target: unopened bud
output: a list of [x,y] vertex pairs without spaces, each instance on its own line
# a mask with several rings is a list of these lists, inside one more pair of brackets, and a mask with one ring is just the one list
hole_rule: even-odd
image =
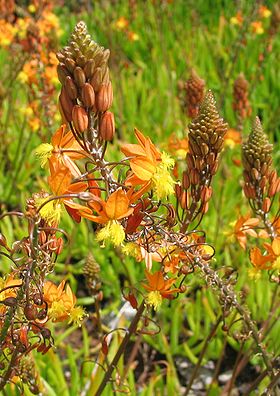
[[37,313],[38,313],[36,308],[35,307],[30,305],[26,305],[24,308],[24,313],[27,319],[29,320],[33,320],[37,318]]
[[57,73],[59,80],[61,83],[62,84],[63,84],[67,76],[69,76],[69,73],[65,65],[61,64],[60,63],[57,67]]
[[95,61],[92,59],[90,59],[85,65],[83,70],[84,70],[85,75],[87,79],[91,79],[91,78],[93,75],[95,68]]
[[82,87],[86,80],[85,74],[82,68],[78,66],[74,69],[74,77],[75,81],[79,87]]
[[102,84],[100,89],[97,95],[96,102],[96,106],[98,111],[100,112],[104,112],[110,108],[112,104],[113,98],[113,91],[111,82],[107,83],[109,84]]
[[93,88],[91,84],[87,83],[86,83],[82,86],[81,97],[82,95],[82,100],[85,106],[90,108],[91,107],[94,105],[95,101],[95,93]]
[[270,199],[267,197],[266,197],[263,202],[262,207],[262,211],[263,209],[264,213],[268,213],[270,209],[271,203]]
[[57,255],[61,254],[62,250],[63,250],[64,242],[62,237],[59,237],[57,240],[56,248],[55,252]]
[[17,299],[14,297],[8,297],[3,301],[1,302],[6,306],[7,306],[11,307],[16,306],[17,302]]
[[72,101],[66,92],[65,88],[63,87],[62,91],[59,97],[59,103],[62,116],[66,121],[67,122],[71,122],[72,120],[72,110],[74,105]]
[[75,69],[76,65],[75,61],[71,58],[66,58],[64,62],[65,62],[65,63],[66,68],[71,72],[69,73],[73,73],[74,69]]
[[91,84],[94,89],[95,92],[98,92],[101,87],[102,79],[102,71],[100,67],[97,67],[90,81]]
[[182,185],[185,190],[187,190],[189,188],[190,184],[190,179],[187,172],[185,170],[183,173],[182,181]]
[[75,100],[77,98],[78,94],[77,88],[73,80],[69,75],[68,78],[67,76],[64,83],[65,89],[67,94],[71,100]]
[[115,131],[115,126],[114,115],[112,112],[108,111],[106,111],[102,116],[100,123],[99,133],[101,138],[106,141],[110,141],[113,139]]
[[72,117],[74,126],[76,130],[80,133],[82,133],[87,130],[88,126],[88,117],[86,112],[84,108],[78,105],[75,105],[73,108],[72,113]]

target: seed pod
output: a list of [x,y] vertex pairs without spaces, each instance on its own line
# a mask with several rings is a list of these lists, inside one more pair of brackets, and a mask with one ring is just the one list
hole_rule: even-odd
[[33,320],[37,318],[37,313],[38,313],[36,308],[35,307],[30,305],[26,305],[24,308],[24,313],[27,319],[29,320]]
[[61,93],[59,97],[59,103],[61,107],[62,115],[68,123],[72,121],[72,110],[74,105],[72,101],[66,92],[65,88],[63,86]]
[[78,95],[77,87],[76,86],[73,80],[69,75],[68,77],[66,77],[64,84],[67,94],[71,100],[73,100],[77,99]]
[[11,307],[16,306],[17,302],[17,299],[14,297],[9,297],[5,298],[2,302],[5,306],[7,306]]
[[78,66],[74,69],[74,77],[76,84],[77,82],[78,87],[82,87],[86,80],[85,74],[82,68]]
[[86,112],[84,108],[78,105],[75,105],[73,108],[72,113],[72,117],[74,126],[76,130],[80,133],[82,133],[87,130],[88,126],[88,117]]
[[96,102],[96,107],[99,112],[104,112],[110,108],[112,104],[113,98],[113,91],[111,82],[107,83],[109,84],[102,84],[100,89],[97,95]]
[[90,81],[90,83],[94,89],[95,92],[98,92],[101,87],[102,79],[102,72],[101,68],[97,67]]
[[182,185],[185,190],[187,190],[189,188],[190,184],[190,179],[187,172],[185,170],[183,173],[182,181]]
[[95,93],[93,88],[91,84],[87,83],[85,83],[82,87],[81,95],[82,99],[83,102],[86,107],[90,108],[94,105],[95,101]]
[[110,141],[113,139],[115,132],[115,126],[114,115],[112,112],[108,111],[106,111],[102,116],[100,123],[99,132],[101,138],[106,141]]

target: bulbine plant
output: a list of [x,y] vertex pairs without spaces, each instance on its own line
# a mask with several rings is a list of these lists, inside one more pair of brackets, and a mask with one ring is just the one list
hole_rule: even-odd
[[[78,22],[67,45],[57,54],[58,64],[57,71],[61,86],[58,105],[64,123],[51,138],[51,142],[41,144],[36,151],[42,166],[48,168],[48,192],[40,191],[27,200],[25,212],[5,212],[0,217],[17,216],[26,227],[26,236],[9,246],[3,234],[0,239],[1,254],[10,260],[11,268],[9,275],[1,281],[0,300],[0,340],[1,346],[0,375],[0,391],[17,376],[29,385],[31,393],[43,392],[32,371],[26,372],[25,361],[32,351],[45,354],[54,346],[55,340],[49,326],[50,322],[72,322],[80,325],[87,315],[83,308],[76,305],[76,296],[64,280],[58,285],[48,280],[48,275],[56,270],[56,258],[62,251],[68,235],[60,226],[61,217],[69,214],[77,224],[84,218],[95,224],[94,231],[100,246],[109,245],[118,254],[131,256],[143,267],[143,280],[137,285],[131,285],[123,291],[123,296],[131,305],[135,313],[113,358],[109,360],[110,337],[100,331],[100,352],[84,393],[90,395],[101,395],[106,386],[112,386],[115,391],[123,389],[126,376],[118,371],[118,363],[133,336],[141,334],[152,335],[159,331],[153,311],[159,311],[165,300],[175,300],[188,290],[188,277],[196,272],[218,296],[220,305],[220,316],[215,328],[222,324],[225,332],[229,331],[232,312],[238,315],[243,324],[241,334],[243,339],[252,340],[251,354],[259,353],[264,368],[255,386],[265,377],[269,377],[268,386],[269,391],[275,388],[280,374],[274,357],[269,354],[262,343],[263,337],[238,293],[234,289],[234,276],[221,277],[216,269],[220,265],[212,261],[216,249],[207,243],[206,234],[201,228],[203,218],[207,212],[213,191],[212,180],[217,172],[227,126],[219,114],[211,90],[206,93],[200,107],[196,104],[189,130],[188,141],[189,145],[186,159],[179,170],[178,181],[172,177],[173,159],[166,153],[159,150],[145,133],[135,128],[136,143],[116,145],[118,159],[110,160],[110,153],[115,135],[115,119],[112,111],[113,91],[108,63],[110,51],[101,47],[90,37],[84,22]],[[280,189],[276,171],[271,169],[270,147],[257,120],[253,128],[253,133],[243,147],[244,179],[244,191],[258,217],[262,220],[271,241],[265,261],[274,262],[279,254],[279,210],[273,221],[268,219],[272,201]],[[85,267],[88,289],[97,301],[103,300],[96,274],[103,271],[90,256]],[[188,385],[187,394],[191,388],[207,347],[206,343]],[[259,268],[278,271],[276,263]],[[244,236],[249,229],[242,229],[245,221],[236,228]],[[212,330],[207,342],[216,334]]]

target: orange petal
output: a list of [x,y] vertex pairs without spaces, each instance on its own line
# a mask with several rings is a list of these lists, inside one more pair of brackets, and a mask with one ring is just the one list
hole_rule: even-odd
[[130,161],[130,165],[132,170],[136,176],[140,178],[141,180],[146,181],[150,180],[153,176],[156,170],[156,167],[154,163],[146,157],[138,157]]
[[120,219],[124,217],[126,217],[128,212],[132,213],[133,212],[133,207],[131,212],[131,210],[129,210],[129,200],[125,192],[120,188],[110,195],[107,201],[105,206],[105,210],[107,215],[110,219],[116,219],[114,220]]
[[144,156],[146,155],[145,151],[140,145],[134,144],[125,144],[121,147],[121,151],[128,157],[140,156]]

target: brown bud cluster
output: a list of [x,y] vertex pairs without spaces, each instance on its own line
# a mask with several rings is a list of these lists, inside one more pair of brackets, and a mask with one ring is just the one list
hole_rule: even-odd
[[[65,47],[57,55],[59,62],[57,69],[59,79],[62,85],[62,89],[59,99],[59,104],[62,116],[66,122],[72,122],[77,132],[82,133],[88,128],[90,113],[102,114],[111,107],[113,99],[113,92],[112,85],[109,74],[108,61],[110,55],[110,51],[101,47],[91,39],[84,22],[79,22],[76,26],[70,40],[69,45]],[[112,136],[115,133],[111,131]]]
[[247,141],[242,145],[242,160],[244,169],[243,173],[245,182],[244,187],[244,192],[247,198],[252,199],[258,198],[260,208],[266,213],[270,208],[270,200],[265,198],[263,199],[264,194],[267,194],[268,198],[273,197],[280,189],[280,179],[277,175],[276,171],[271,168],[272,162],[272,146],[269,142],[267,137],[264,132],[260,121],[258,117],[256,117],[252,129],[252,131]]
[[181,186],[177,186],[176,194],[182,209],[189,210],[196,207],[200,201],[199,211],[203,214],[207,212],[208,208],[208,203],[212,194],[211,180],[213,176],[217,171],[219,154],[223,148],[224,136],[227,130],[227,125],[219,115],[216,106],[215,100],[210,90],[206,95],[199,112],[198,116],[193,120],[189,126],[189,151],[186,158],[187,166],[187,171],[183,172],[183,176]]
[[191,118],[193,118],[197,116],[199,111],[199,107],[201,103],[203,100],[205,92],[205,81],[199,77],[195,70],[193,69],[192,68],[191,73],[189,78],[186,82],[184,87],[185,89],[185,104],[187,115]]
[[233,92],[233,108],[236,113],[239,120],[242,120],[250,116],[252,111],[248,98],[248,92],[249,84],[247,80],[245,78],[243,73],[241,73],[237,78],[234,83]]

